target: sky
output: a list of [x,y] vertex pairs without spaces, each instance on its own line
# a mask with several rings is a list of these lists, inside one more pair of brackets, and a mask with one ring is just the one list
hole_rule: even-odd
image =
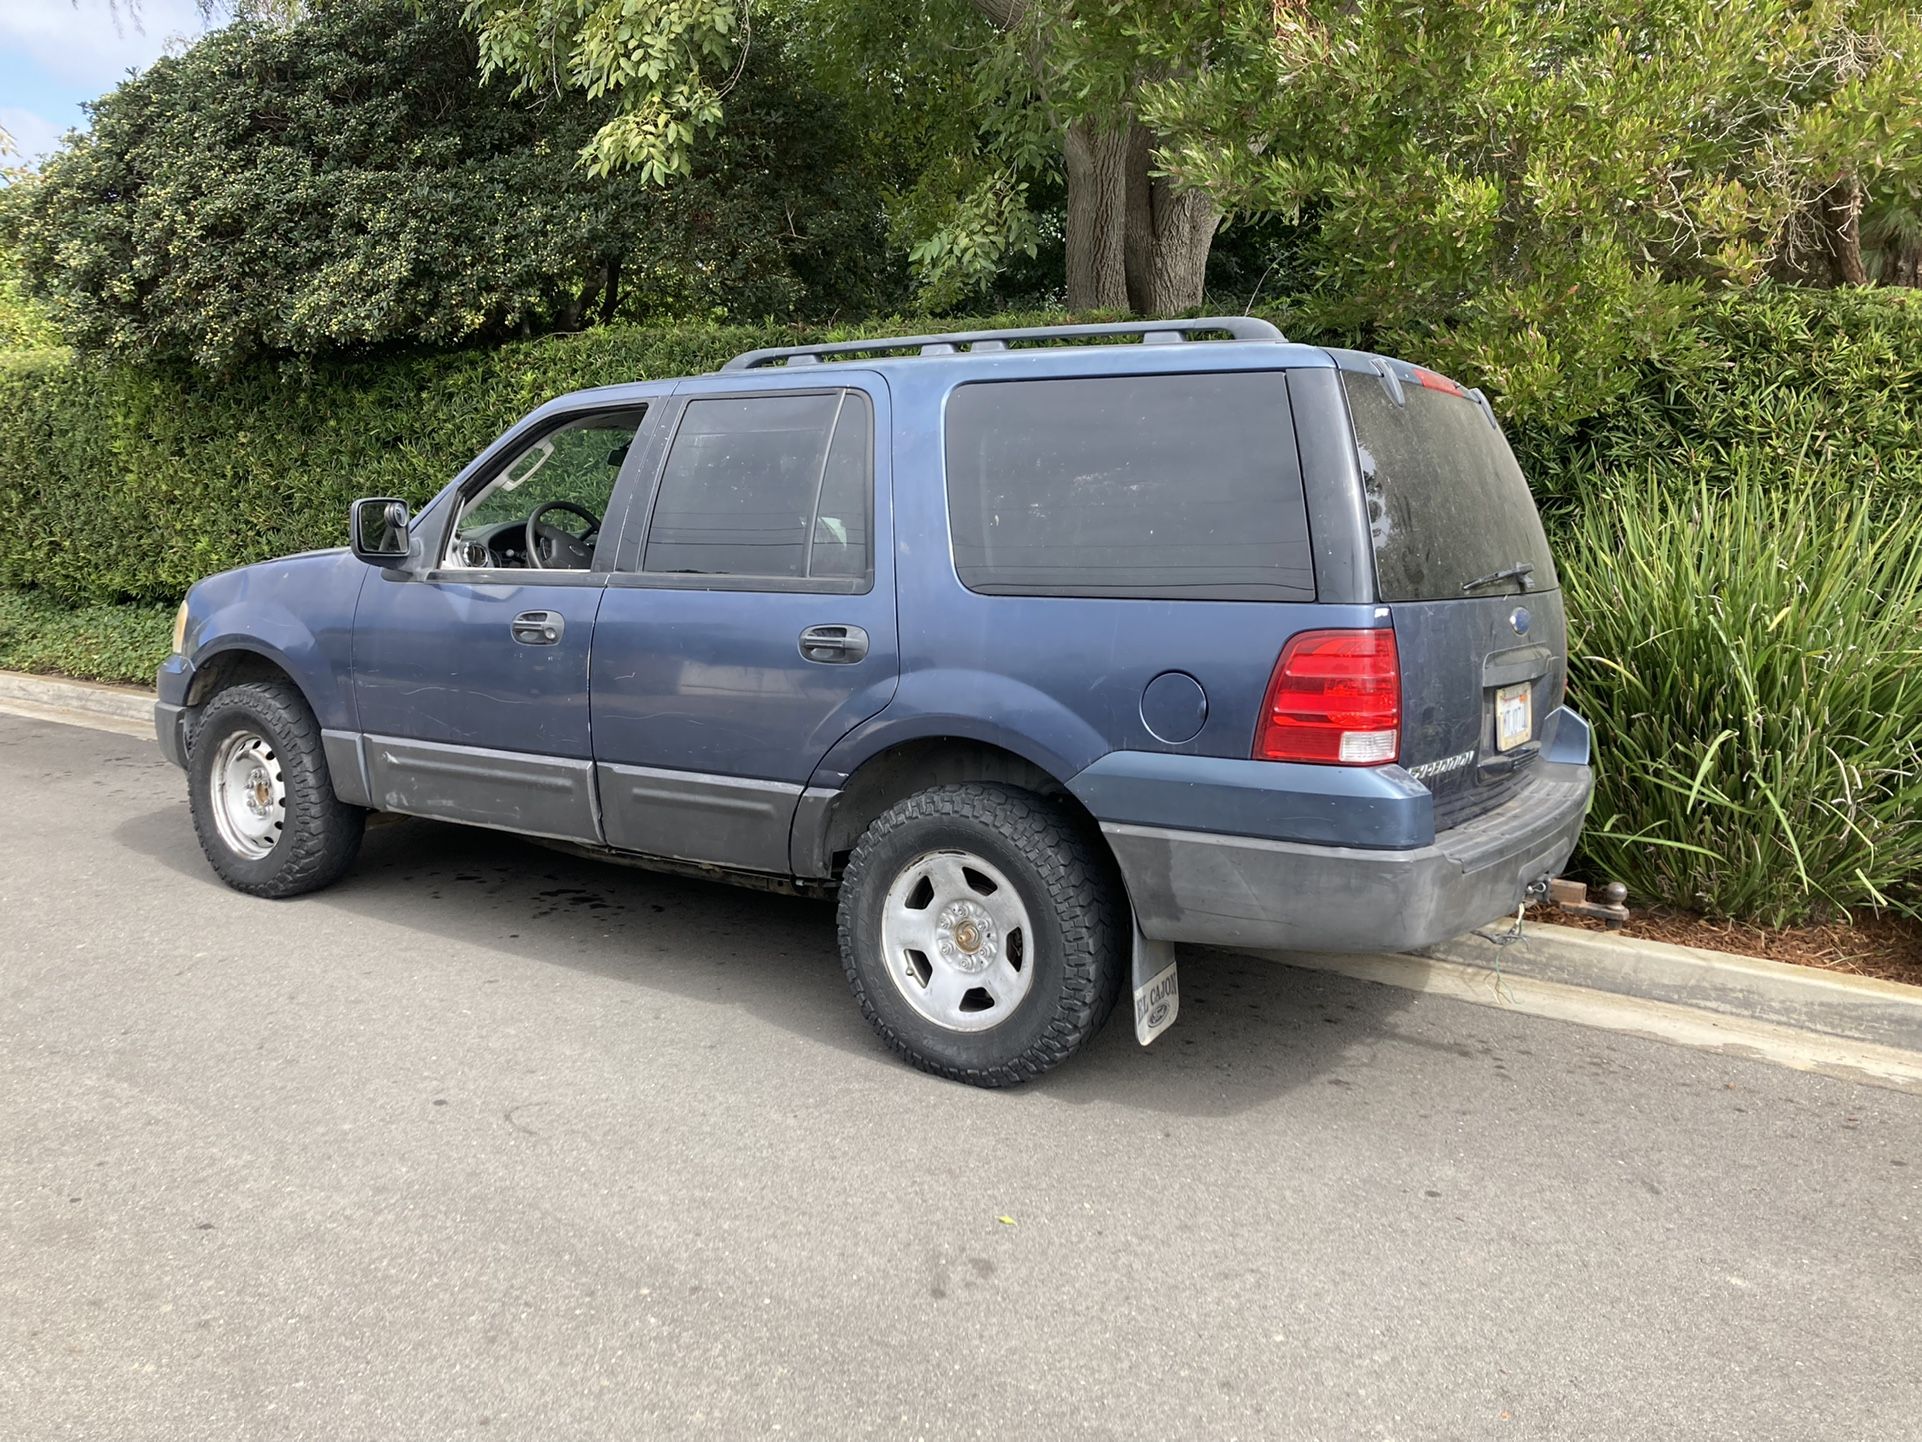
[[54,149],[67,129],[86,127],[81,103],[95,98],[160,55],[182,47],[206,28],[193,0],[117,0],[0,0],[0,125],[12,135],[20,152],[31,164]]

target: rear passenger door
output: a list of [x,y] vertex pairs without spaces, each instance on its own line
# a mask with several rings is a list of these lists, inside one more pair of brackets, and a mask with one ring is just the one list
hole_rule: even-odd
[[650,489],[629,523],[599,614],[592,657],[591,724],[606,839],[611,846],[688,860],[785,874],[795,805],[818,761],[841,735],[888,704],[898,678],[886,387],[877,375],[834,366],[832,382],[772,387],[729,375],[684,382],[665,417]]

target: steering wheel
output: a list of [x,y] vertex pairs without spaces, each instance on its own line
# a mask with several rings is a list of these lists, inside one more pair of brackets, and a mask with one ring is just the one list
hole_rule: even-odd
[[[529,565],[536,568],[585,569],[591,564],[594,541],[602,521],[586,508],[568,500],[552,500],[536,506],[526,520],[526,552]],[[542,524],[542,517],[553,510],[565,510],[588,522],[588,531],[577,537],[557,527]],[[557,555],[564,555],[569,559],[557,560]]]

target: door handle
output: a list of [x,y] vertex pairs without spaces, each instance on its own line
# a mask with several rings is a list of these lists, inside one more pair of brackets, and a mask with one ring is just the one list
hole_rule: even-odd
[[521,613],[512,620],[510,630],[515,642],[526,645],[552,645],[558,643],[564,634],[565,620],[560,614],[550,611],[536,610]]
[[799,638],[800,651],[805,659],[824,664],[850,664],[862,660],[869,651],[869,636],[862,627],[843,625],[816,625],[805,628]]

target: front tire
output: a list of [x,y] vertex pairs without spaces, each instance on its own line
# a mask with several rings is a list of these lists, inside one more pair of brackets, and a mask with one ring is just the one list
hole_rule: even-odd
[[333,883],[352,865],[362,841],[366,812],[339,801],[332,787],[317,721],[299,693],[284,683],[252,682],[222,690],[204,707],[193,733],[188,765],[191,812],[199,843],[216,873],[232,888],[251,895],[277,899],[300,895]]
[[839,931],[844,968],[863,1013],[886,1042],[910,1064],[939,1076],[991,1088],[1024,1082],[1065,1061],[1103,1025],[1117,1000],[1123,968],[1125,913],[1111,866],[1097,843],[1061,809],[1031,792],[1000,784],[969,783],[932,788],[895,805],[868,828],[850,859],[840,886]]

